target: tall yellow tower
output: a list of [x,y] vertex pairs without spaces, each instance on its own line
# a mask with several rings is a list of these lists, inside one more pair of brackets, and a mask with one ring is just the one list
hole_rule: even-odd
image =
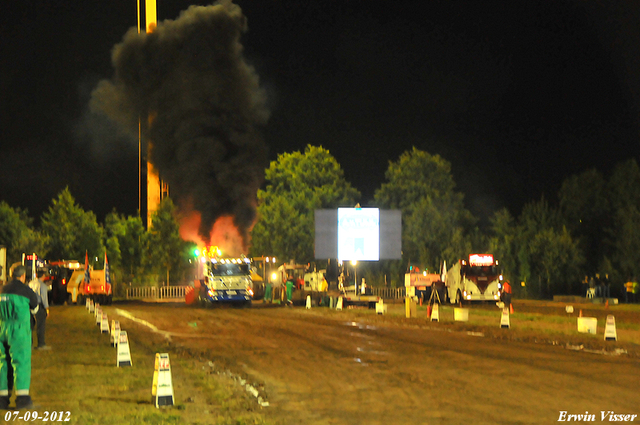
[[[146,174],[147,190],[146,194],[147,202],[146,208],[147,216],[147,229],[150,229],[152,225],[152,216],[158,208],[160,202],[164,197],[168,195],[168,185],[161,181],[158,172],[149,160],[152,147],[151,141],[147,140],[146,147],[147,145],[146,155],[147,161]],[[157,23],[157,13],[156,0],[144,0],[145,4],[145,16],[146,24],[145,29],[146,33],[151,33],[156,29]],[[138,5],[138,30],[140,33],[140,19],[139,2]],[[149,128],[152,125],[153,115],[150,113],[148,121]],[[139,181],[139,190],[141,193],[141,184]],[[142,177],[142,169],[139,176]],[[141,148],[138,152],[141,153]]]

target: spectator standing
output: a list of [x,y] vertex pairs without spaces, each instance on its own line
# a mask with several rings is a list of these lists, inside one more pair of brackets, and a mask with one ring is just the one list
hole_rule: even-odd
[[510,283],[507,279],[503,285],[502,299],[504,304],[504,307],[510,309],[511,304],[512,290]]
[[[13,280],[9,283],[0,288],[0,409],[8,409],[9,401],[9,386],[8,377],[9,367],[13,372],[13,387],[16,393],[16,406],[17,410],[32,408],[33,404],[29,391],[31,378],[31,339],[30,312],[37,313],[38,301],[36,294],[25,284],[26,276],[26,270],[24,266],[17,266],[13,273]],[[8,357],[12,358],[9,364]]]
[[37,344],[36,349],[41,350],[49,350],[52,348],[46,345],[45,340],[45,336],[46,320],[49,315],[48,292],[48,286],[43,282],[44,270],[37,270],[37,278],[29,282],[29,286],[34,292],[38,299],[38,305],[39,307],[35,315]]
[[611,296],[611,283],[609,279],[608,274],[605,274],[604,285],[604,293],[603,297],[606,298],[610,298]]
[[625,295],[625,302],[627,303],[631,303],[633,299],[633,282],[630,280],[628,280],[625,285],[625,290],[626,288]]

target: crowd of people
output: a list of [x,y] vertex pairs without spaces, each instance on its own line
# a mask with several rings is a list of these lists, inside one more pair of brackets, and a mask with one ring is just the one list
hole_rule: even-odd
[[586,288],[584,292],[587,298],[618,298],[618,297],[626,303],[635,303],[640,289],[637,281],[633,278],[629,278],[622,286],[617,285],[612,292],[612,284],[607,273],[602,277],[596,273],[593,277],[585,276],[582,283]]

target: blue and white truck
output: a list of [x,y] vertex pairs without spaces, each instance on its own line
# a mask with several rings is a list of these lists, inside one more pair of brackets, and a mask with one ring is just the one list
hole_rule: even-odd
[[200,285],[198,294],[198,298],[201,304],[228,303],[250,306],[252,301],[253,294],[251,272],[251,259],[243,256],[233,258],[223,257],[218,255],[219,251],[216,249],[207,249],[200,258],[202,277],[199,281]]

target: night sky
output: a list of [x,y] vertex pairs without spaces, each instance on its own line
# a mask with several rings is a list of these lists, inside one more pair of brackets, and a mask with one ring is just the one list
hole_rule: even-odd
[[[254,67],[266,95],[270,118],[260,130],[272,161],[279,153],[303,150],[307,144],[322,145],[336,157],[351,184],[363,193],[363,206],[371,202],[375,190],[383,181],[388,163],[413,146],[451,161],[454,177],[470,211],[482,218],[505,206],[516,216],[524,203],[544,197],[554,199],[564,177],[594,167],[607,174],[616,163],[640,155],[640,2],[550,1],[310,1],[237,1],[247,19],[248,31],[241,37],[246,61]],[[35,219],[50,205],[52,199],[67,185],[83,209],[94,211],[100,220],[114,208],[127,215],[135,215],[138,207],[137,141],[103,117],[89,112],[89,100],[99,81],[114,77],[110,51],[137,22],[135,1],[73,1],[74,6],[52,6],[50,1],[12,0],[4,3],[0,17],[0,198],[14,207],[26,208]],[[159,21],[175,18],[191,4],[207,5],[211,3],[170,0],[158,0]]]

